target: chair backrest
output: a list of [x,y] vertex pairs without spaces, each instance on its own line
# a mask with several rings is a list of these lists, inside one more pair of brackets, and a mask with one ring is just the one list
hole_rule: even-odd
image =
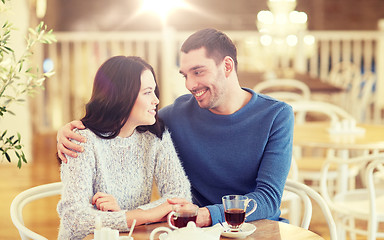
[[[281,201],[281,205],[280,208],[281,212],[281,216],[288,219],[290,223],[297,226],[301,226],[302,224],[301,225],[302,218],[296,213],[301,212],[301,197],[296,194],[291,192],[291,191],[284,190]],[[298,171],[298,167],[294,155],[292,155],[291,166],[288,176],[288,179],[297,180],[299,179]]]
[[[378,224],[375,223],[378,221],[377,210],[377,203],[375,200],[377,195],[376,194],[375,180],[378,175],[381,179],[379,180],[382,180],[384,164],[384,155],[379,159],[377,159],[371,162],[366,169],[366,173],[365,174],[366,178],[366,182],[368,186],[369,199],[370,207],[369,209],[370,215],[368,227],[368,231],[371,238],[375,239],[377,237],[375,237],[377,230]],[[383,204],[383,202],[379,200],[378,204],[379,203]]]
[[376,82],[376,76],[373,72],[369,71],[368,71],[364,73],[362,77],[362,81],[364,84],[364,86],[362,87],[360,92],[358,96],[364,106],[365,106],[370,103],[374,100],[374,86]]
[[289,101],[302,100],[304,99],[309,101],[311,94],[310,88],[306,84],[299,80],[293,79],[272,79],[270,80],[262,81],[256,85],[253,89],[255,92],[262,93],[280,100],[285,101]]
[[313,189],[304,184],[294,180],[287,179],[284,191],[289,191],[294,193],[298,195],[302,200],[304,204],[304,212],[301,227],[308,229],[312,216],[312,204],[310,199],[314,200],[318,205],[322,211],[328,226],[329,227],[330,237],[331,240],[337,240],[337,234],[336,230],[335,223],[330,210],[325,201],[320,194]]
[[11,218],[13,223],[18,230],[20,234],[22,240],[32,239],[39,240],[46,240],[46,238],[27,228],[24,224],[22,212],[24,207],[29,203],[36,200],[47,197],[56,195],[60,195],[62,191],[62,182],[54,182],[56,183],[51,183],[37,186],[26,190],[18,194],[13,200],[11,204],[10,211]]
[[[375,185],[375,177],[378,177],[382,179],[384,167],[384,153],[375,154],[365,155],[347,159],[333,158],[327,160],[323,165],[320,183],[320,187],[321,193],[331,210],[336,212],[345,216],[360,216],[357,218],[367,220],[368,224],[366,234],[368,235],[368,239],[376,239],[378,216],[377,204],[384,201],[375,199],[380,195],[376,195],[378,184]],[[339,193],[334,196],[331,196],[328,189],[327,178],[330,166],[333,166],[339,167],[343,165],[349,168],[353,166],[357,167],[364,177],[363,182],[363,187],[358,189],[347,190],[347,192]],[[352,201],[352,194],[354,202],[352,207],[347,207],[348,203],[340,204],[340,200],[344,198]],[[354,207],[358,204],[363,209],[367,210],[367,216],[363,217],[362,210]],[[381,193],[380,191],[382,197],[384,192],[382,181],[380,185]],[[363,205],[368,201],[368,209]],[[349,231],[359,231],[349,228]],[[384,217],[381,211],[381,219]],[[383,237],[384,233],[381,233],[381,237]],[[339,204],[335,203],[339,200]],[[348,195],[348,190],[351,193]]]
[[332,66],[329,76],[328,81],[332,84],[343,88],[348,89],[357,84],[361,82],[361,73],[359,67],[355,64],[351,62],[347,61],[342,61]]
[[340,107],[331,103],[320,101],[305,100],[301,101],[296,101],[288,103],[292,106],[295,115],[295,124],[301,124],[307,121],[309,115],[314,114],[315,117],[312,118],[312,122],[318,118],[324,121],[324,118],[329,121],[334,122],[340,121],[344,119],[354,119],[352,115]]
[[376,80],[376,75],[370,71],[367,71],[363,74],[361,83],[357,86],[351,91],[351,95],[349,99],[350,105],[350,111],[354,116],[358,120],[362,122],[371,120],[372,118],[371,113],[372,109],[371,108],[374,103],[375,97],[375,93],[374,88]]

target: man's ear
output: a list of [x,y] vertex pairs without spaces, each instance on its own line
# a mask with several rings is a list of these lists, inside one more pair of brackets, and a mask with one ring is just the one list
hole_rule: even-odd
[[229,56],[226,56],[223,61],[224,63],[224,67],[225,75],[227,78],[234,69],[234,63],[233,59]]

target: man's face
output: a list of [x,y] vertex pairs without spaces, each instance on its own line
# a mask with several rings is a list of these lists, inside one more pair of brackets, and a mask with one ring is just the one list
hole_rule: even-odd
[[218,65],[217,66],[215,60],[206,56],[206,51],[204,47],[200,48],[201,49],[192,50],[187,53],[181,52],[180,59],[180,72],[185,78],[185,83],[186,87],[194,96],[201,108],[213,110],[223,104],[226,86],[225,85],[226,81],[223,62]]

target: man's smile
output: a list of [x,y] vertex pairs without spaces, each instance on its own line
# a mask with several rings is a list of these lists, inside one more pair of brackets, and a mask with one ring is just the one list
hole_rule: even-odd
[[208,88],[204,88],[206,89],[194,90],[193,89],[192,93],[196,98],[198,101],[208,90]]

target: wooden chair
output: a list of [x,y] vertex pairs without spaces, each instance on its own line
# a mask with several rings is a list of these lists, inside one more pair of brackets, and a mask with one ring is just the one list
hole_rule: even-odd
[[328,226],[330,234],[330,240],[337,240],[337,233],[334,220],[330,210],[328,206],[325,201],[320,194],[313,189],[304,184],[294,180],[287,179],[285,187],[285,191],[291,192],[297,194],[303,202],[304,207],[304,211],[301,226],[303,228],[308,229],[309,227],[312,216],[312,204],[311,199],[318,204],[324,216]]
[[354,116],[356,120],[360,122],[367,121],[372,118],[370,111],[374,111],[370,108],[373,103],[373,88],[375,81],[375,74],[367,70],[363,75],[361,72],[359,67],[355,64],[351,62],[347,61],[342,61],[333,66],[330,72],[328,80],[330,83],[345,89],[345,91],[335,96],[334,102],[337,102],[339,106],[343,107],[347,111]]
[[[355,240],[356,234],[366,235],[368,240],[372,240],[384,237],[384,232],[378,230],[378,225],[384,222],[384,185],[382,181],[378,186],[375,180],[383,181],[377,178],[384,176],[384,153],[367,155],[348,159],[341,159],[333,158],[326,161],[322,169],[321,182],[321,193],[331,210],[333,211],[338,233],[338,239],[343,240],[346,236],[346,232],[350,232],[350,238]],[[329,195],[329,186],[327,182],[330,167],[334,165],[338,166],[343,165],[358,167],[364,173],[366,185],[333,195]],[[364,224],[355,225],[355,220],[361,220],[367,222],[367,227],[363,228]]]
[[[302,224],[301,219],[299,214],[297,214],[301,212],[301,203],[300,196],[290,191],[288,191],[284,190],[281,202],[281,206],[280,208],[281,212],[281,216],[288,219],[290,224],[296,225],[297,226],[301,226]],[[296,157],[292,156],[290,172],[289,171],[288,179],[295,181],[298,181],[298,169],[295,158]]]
[[[321,169],[322,165],[327,158],[335,157],[337,153],[335,150],[331,149],[318,148],[315,146],[310,148],[308,147],[303,148],[303,147],[294,146],[293,150],[293,154],[296,160],[298,167],[299,177],[299,181],[309,184],[315,189],[319,191],[319,183],[321,175]],[[290,103],[295,114],[295,124],[304,124],[309,121],[316,121],[339,122],[345,120],[354,120],[354,118],[347,112],[341,108],[331,103],[319,101],[295,101]],[[337,169],[333,168],[328,177],[328,181],[335,183],[339,180]],[[349,176],[352,180],[358,173],[356,169],[351,169]]]
[[332,66],[328,79],[328,83],[329,82],[334,85],[337,86],[347,89],[351,87],[357,85],[354,83],[360,83],[361,79],[361,73],[359,67],[355,64],[349,61],[342,61]]
[[13,223],[18,230],[22,240],[34,239],[32,240],[46,240],[46,238],[31,230],[24,225],[23,216],[23,208],[29,203],[36,200],[47,197],[56,195],[60,195],[62,190],[62,182],[54,182],[56,183],[51,183],[37,186],[26,190],[17,195],[13,200],[11,204],[10,211],[11,218]]
[[375,97],[374,87],[376,80],[376,75],[370,71],[366,71],[362,76],[362,81],[359,89],[355,90],[350,97],[352,102],[354,102],[354,106],[351,109],[352,115],[360,122],[368,122],[373,120],[374,105]]
[[306,84],[301,81],[294,79],[273,79],[264,81],[257,84],[253,89],[256,92],[264,94],[280,100],[288,102],[292,101],[301,100],[309,100],[311,95],[310,88]]

